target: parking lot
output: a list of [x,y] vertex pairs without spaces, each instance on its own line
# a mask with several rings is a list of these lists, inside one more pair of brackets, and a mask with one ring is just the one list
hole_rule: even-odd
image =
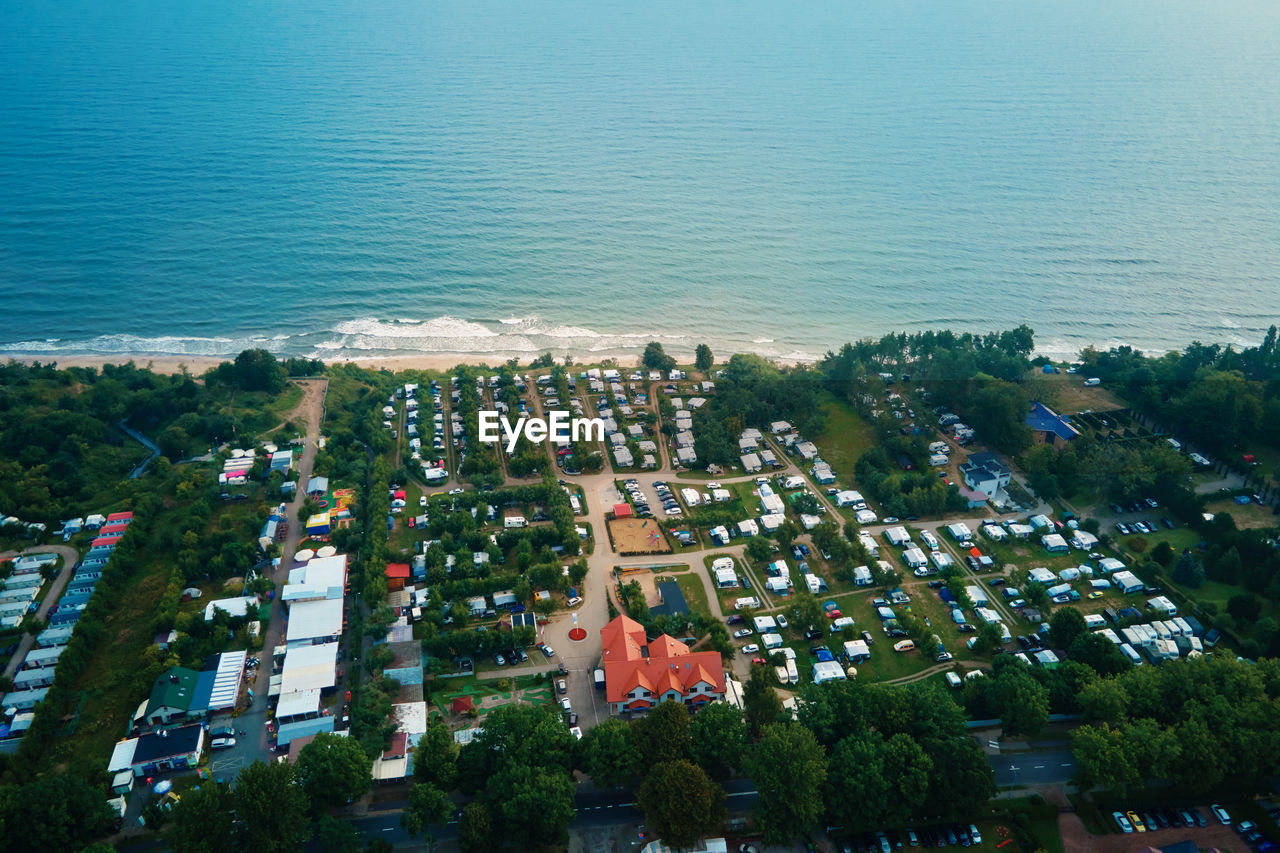
[[643,484],[634,478],[623,481],[623,487],[636,506],[638,514],[643,517],[645,508],[659,519],[683,516],[684,511],[673,490],[665,481],[656,481],[651,484]]

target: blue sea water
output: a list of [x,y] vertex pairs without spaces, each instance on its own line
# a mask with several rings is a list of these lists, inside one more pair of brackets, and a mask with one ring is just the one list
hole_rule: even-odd
[[1280,5],[1272,0],[894,0],[890,2],[521,2],[402,0],[197,3],[185,0],[0,0],[0,353],[232,354],[252,342],[286,353],[338,358],[432,352],[506,355],[548,349],[581,357],[632,354],[655,336],[679,353],[705,340],[717,348],[803,358],[863,335],[941,326],[982,330],[1029,322],[1048,352],[1124,342],[1152,350],[1195,340],[1254,344],[1280,312]]

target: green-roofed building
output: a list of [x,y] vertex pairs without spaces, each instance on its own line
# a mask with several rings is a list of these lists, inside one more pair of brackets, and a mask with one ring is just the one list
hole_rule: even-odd
[[156,679],[150,696],[135,718],[135,724],[145,726],[164,726],[187,723],[203,718],[208,712],[214,672],[203,673],[182,667],[174,667]]

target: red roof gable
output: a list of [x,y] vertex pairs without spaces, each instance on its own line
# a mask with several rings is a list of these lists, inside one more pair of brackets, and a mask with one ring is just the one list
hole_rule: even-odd
[[127,521],[131,520],[133,516],[133,512],[118,512],[107,515],[107,523],[118,521]]
[[387,760],[404,757],[407,751],[407,744],[408,734],[404,732],[397,732],[392,735],[390,745],[388,749],[383,752],[382,759]]
[[630,504],[626,503],[615,504],[613,508],[614,517],[618,519],[631,517],[632,512]]
[[674,691],[686,696],[692,687],[700,682],[708,683],[717,694],[725,692],[725,677],[721,656],[715,651],[693,652],[681,642],[665,634],[648,643],[642,625],[621,614],[601,630],[603,667],[605,671],[607,700],[611,703],[623,703],[631,701],[627,695],[639,686],[651,694],[645,701],[655,705],[663,694]]
[[397,563],[390,563],[386,565],[385,573],[388,578],[395,578],[408,579],[411,575],[411,567],[409,564]]

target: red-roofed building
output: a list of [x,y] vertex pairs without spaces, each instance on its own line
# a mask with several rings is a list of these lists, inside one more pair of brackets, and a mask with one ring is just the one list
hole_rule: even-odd
[[725,697],[725,677],[720,654],[714,651],[692,652],[681,642],[665,634],[649,642],[642,625],[621,614],[601,630],[603,667],[606,681],[606,696],[612,712],[619,713],[649,709],[668,699],[696,707]]
[[411,568],[410,564],[397,563],[390,563],[386,565],[385,574],[388,579],[388,590],[400,590],[404,588],[408,580],[411,576]]
[[108,515],[106,519],[107,524],[119,522],[127,523],[133,519],[133,512],[117,512]]
[[613,505],[613,514],[615,519],[621,519],[630,518],[632,515],[632,509],[629,503],[622,503]]

